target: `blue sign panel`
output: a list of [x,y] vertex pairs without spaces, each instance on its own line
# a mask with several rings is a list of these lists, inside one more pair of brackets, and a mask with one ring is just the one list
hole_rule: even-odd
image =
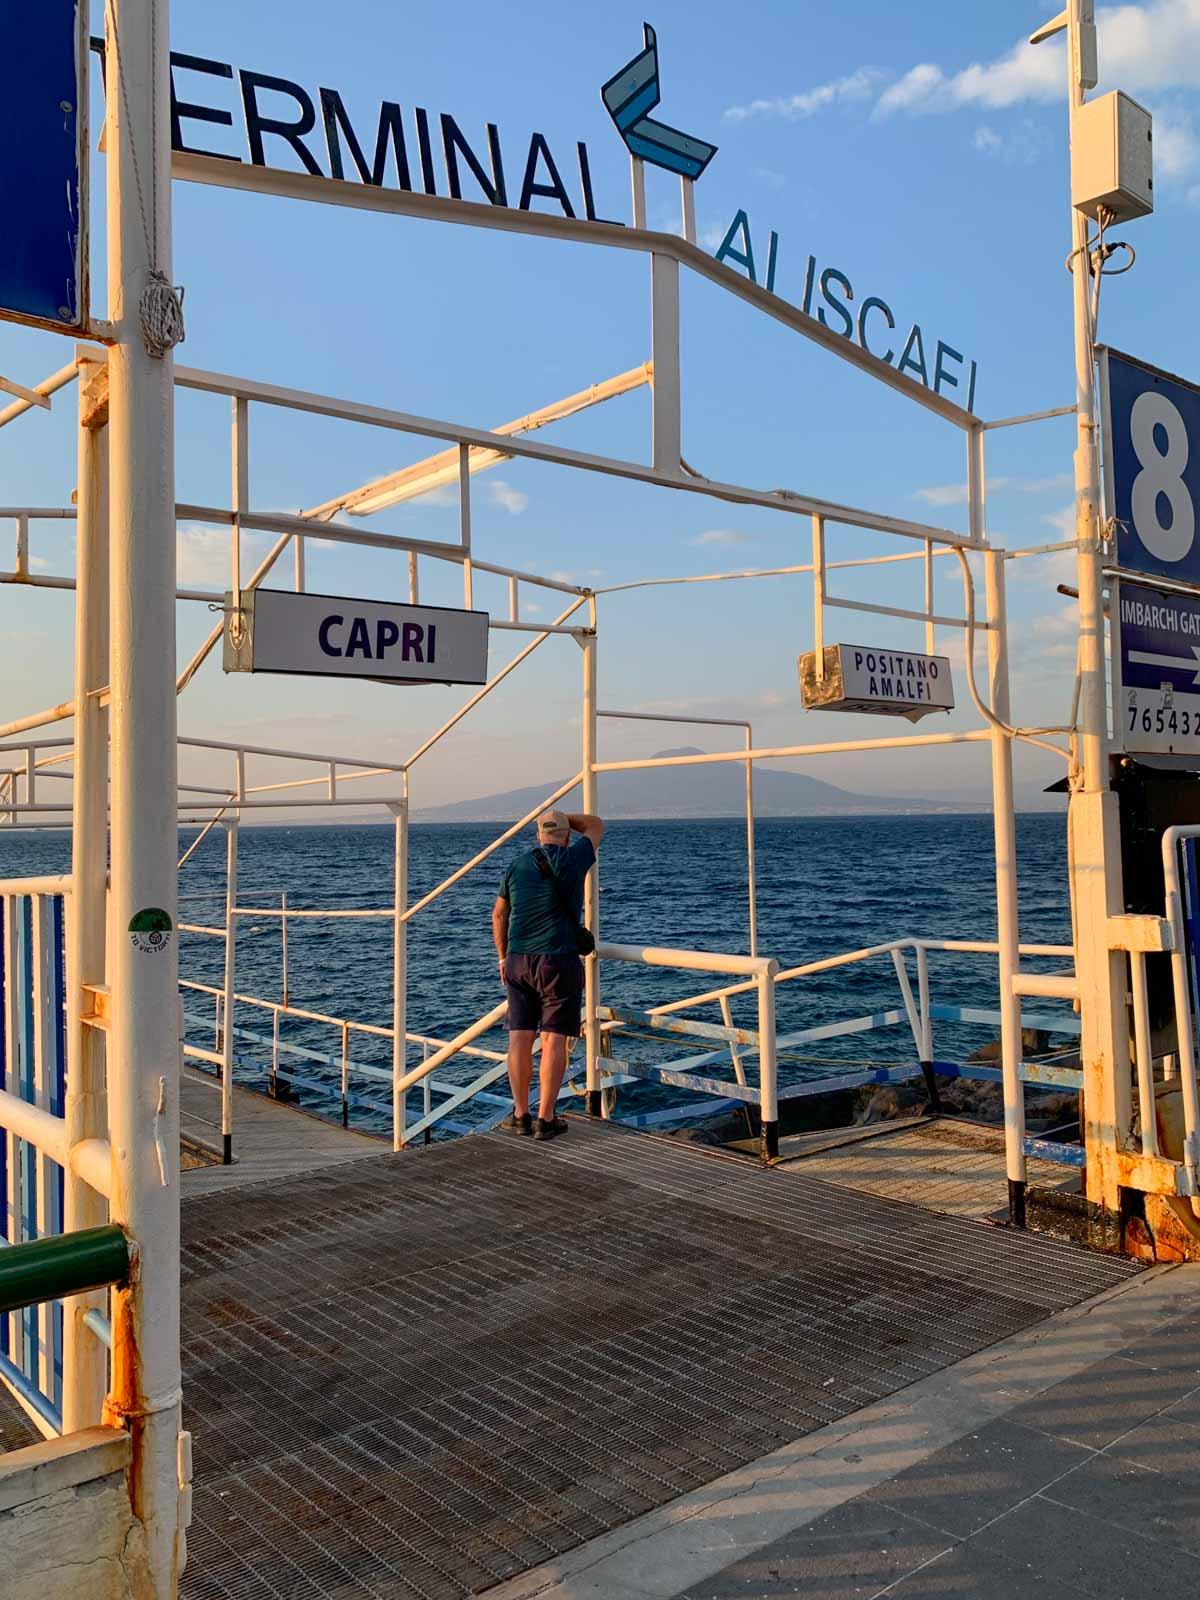
[[1200,512],[1200,390],[1189,383],[1107,350],[1102,357],[1101,375],[1105,402],[1105,459],[1108,511],[1116,521],[1118,564],[1124,569],[1200,585],[1200,541],[1197,537],[1197,519]]
[[718,148],[694,136],[687,135],[648,116],[661,100],[658,49],[655,31],[647,22],[644,26],[644,48],[601,88],[602,99],[625,144],[633,155],[691,180],[699,178]]
[[84,220],[82,214],[81,159],[86,116],[83,100],[86,72],[78,0],[39,0],[6,7],[4,48],[0,56],[0,222],[4,243],[0,253],[0,312],[77,329],[85,319]]
[[1128,752],[1150,752],[1190,755],[1200,754],[1200,597],[1122,580],[1116,586],[1114,666],[1119,670],[1114,695],[1115,743]]

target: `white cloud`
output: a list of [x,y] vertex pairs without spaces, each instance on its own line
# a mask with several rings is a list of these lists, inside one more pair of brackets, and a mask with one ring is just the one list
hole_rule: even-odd
[[1072,539],[1075,535],[1076,509],[1073,502],[1053,513],[1043,515],[1042,521],[1055,530],[1059,537],[1063,539]]
[[876,104],[875,115],[884,117],[898,111],[922,114],[952,110],[968,105],[1005,108],[1029,99],[1048,101],[1065,96],[1065,71],[1060,50],[1053,47],[1020,44],[1005,56],[985,65],[977,64],[950,75],[935,63],[920,63],[884,91]]
[[1154,118],[1154,161],[1156,173],[1167,179],[1182,178],[1195,170],[1200,163],[1200,145],[1190,120],[1186,115],[1177,116],[1174,112],[1160,110]]
[[31,555],[29,558],[29,565],[32,570],[47,570],[50,566],[50,562],[47,558],[37,555]]
[[1000,132],[989,124],[982,125],[976,129],[972,142],[976,151],[1014,165],[1033,165],[1041,159],[1046,145],[1046,134],[1032,120],[1025,118],[1016,126]]
[[934,506],[945,507],[967,503],[968,493],[966,483],[923,487],[914,492],[914,498]]
[[459,498],[457,486],[444,485],[431,489],[400,504],[426,509],[431,508],[449,508],[458,506]]
[[[227,527],[214,527],[198,524],[184,524],[179,527],[177,541],[177,579],[180,586],[218,586],[222,588],[228,586],[231,570],[231,529]],[[242,549],[244,555],[250,538],[244,535]]]
[[517,515],[528,509],[529,497],[503,479],[490,479],[487,484],[487,491],[490,501],[512,515]]
[[694,546],[735,546],[751,542],[750,535],[734,530],[712,529],[690,537],[684,542]]
[[[986,486],[989,496],[996,493],[1013,492],[1025,494],[1041,494],[1069,487],[1072,481],[1071,475],[1063,473],[1036,479],[1016,479],[1004,476],[988,477]],[[968,495],[966,483],[924,487],[915,491],[914,497],[929,504],[942,507],[967,503]]]
[[723,114],[727,121],[742,121],[762,116],[794,121],[806,119],[838,103],[863,101],[869,98],[877,87],[883,75],[877,68],[861,67],[849,75],[787,96],[757,99],[749,103],[728,107]]
[[[883,117],[901,111],[919,114],[943,112],[969,106],[1003,109],[1028,101],[1050,103],[1066,100],[1065,46],[1061,40],[1035,47],[1022,40],[1002,56],[952,72],[933,62],[920,63],[884,91],[876,104],[875,115]],[[1152,0],[1146,5],[1124,4],[1098,10],[1101,73],[1104,81],[1134,92],[1200,87],[1200,0]]]

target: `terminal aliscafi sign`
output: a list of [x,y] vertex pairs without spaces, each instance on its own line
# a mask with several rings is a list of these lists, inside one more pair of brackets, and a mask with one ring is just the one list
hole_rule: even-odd
[[488,613],[275,590],[260,587],[242,594],[240,612],[235,611],[227,593],[223,670],[374,679],[397,683],[483,684],[487,678]]
[[[171,55],[171,132],[174,151],[256,166],[297,168],[310,175],[527,211],[546,208],[581,222],[625,226],[618,219],[599,214],[589,146],[579,139],[570,153],[537,130],[514,141],[490,121],[468,134],[454,115],[384,99],[371,117],[350,109],[338,89],[319,85],[314,91],[295,81],[178,50]],[[847,274],[809,253],[795,277],[795,303],[827,327],[882,360],[911,381],[974,410],[978,364],[950,342],[896,316],[888,302],[874,293],[859,297]],[[716,146],[649,117],[659,100],[659,45],[653,28],[645,27],[645,48],[602,86],[602,101],[627,148],[642,160],[689,179],[699,178],[716,152]],[[756,254],[748,213],[738,208],[714,256],[773,294],[785,268],[779,233],[772,229]]]
[[808,652],[798,658],[802,701],[805,709],[895,715],[914,722],[934,711],[950,711],[954,706],[951,664],[947,657],[866,646],[839,644],[824,649],[818,674],[817,652]]

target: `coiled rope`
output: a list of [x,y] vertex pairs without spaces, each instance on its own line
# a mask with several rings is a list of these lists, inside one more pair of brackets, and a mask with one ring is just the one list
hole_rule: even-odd
[[[151,205],[152,219],[148,219],[143,182],[128,100],[117,19],[110,0],[105,9],[113,43],[125,131],[127,135],[149,268],[139,301],[138,314],[139,328],[145,349],[152,358],[161,359],[185,338],[183,310],[184,288],[171,284],[158,265],[157,168],[158,87],[156,77],[152,86],[153,107],[151,120],[152,136]],[[151,8],[151,59],[157,61],[157,5]]]

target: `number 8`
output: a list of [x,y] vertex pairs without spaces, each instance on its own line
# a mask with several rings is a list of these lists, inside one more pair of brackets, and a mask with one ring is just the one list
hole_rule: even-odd
[[[1162,394],[1152,390],[1143,392],[1133,405],[1130,422],[1132,445],[1143,470],[1135,478],[1132,491],[1132,515],[1138,537],[1152,555],[1164,562],[1179,562],[1192,548],[1195,531],[1195,508],[1182,476],[1189,460],[1189,442],[1185,423],[1177,407]],[[1169,528],[1162,525],[1157,502],[1161,494],[1169,501],[1172,519]],[[1160,451],[1155,435],[1160,426],[1167,436],[1167,451]]]

